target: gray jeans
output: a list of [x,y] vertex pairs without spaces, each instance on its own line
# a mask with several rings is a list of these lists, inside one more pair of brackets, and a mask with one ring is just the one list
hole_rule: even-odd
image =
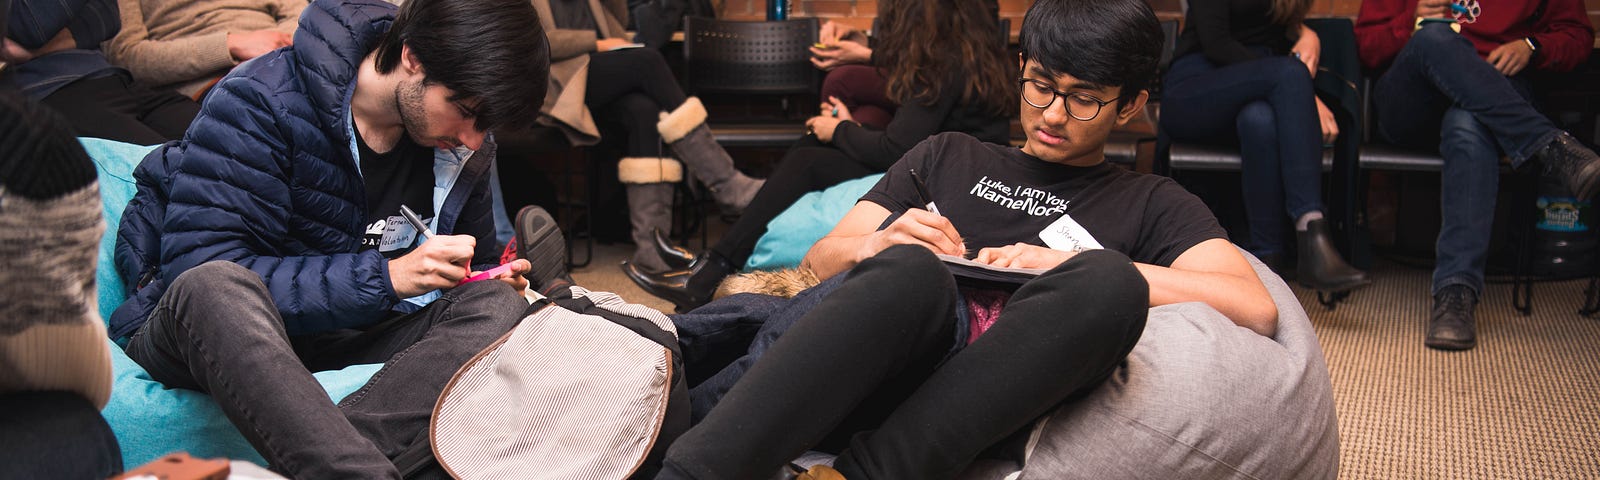
[[[125,351],[155,379],[170,387],[199,390],[210,394],[241,433],[276,470],[295,478],[400,478],[393,458],[426,442],[429,417],[440,392],[459,367],[514,326],[529,304],[503,282],[476,282],[453,289],[421,311],[386,320],[359,331],[341,331],[291,338],[260,276],[232,262],[210,262],[180,275],[165,293],[145,325],[131,339]],[[365,385],[335,405],[311,374],[311,370],[328,370],[359,363],[386,363]]]

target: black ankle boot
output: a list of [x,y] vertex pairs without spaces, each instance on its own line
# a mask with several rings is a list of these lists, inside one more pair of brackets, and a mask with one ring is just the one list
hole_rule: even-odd
[[1562,179],[1564,183],[1580,202],[1591,198],[1600,188],[1600,156],[1566,132],[1561,132],[1546,146],[1536,154],[1543,165],[1546,175]]
[[1465,350],[1476,346],[1474,308],[1477,302],[1477,296],[1471,289],[1462,285],[1452,285],[1444,288],[1435,296],[1431,314],[1427,326],[1425,345],[1430,348],[1442,350]]
[[1317,219],[1309,222],[1306,230],[1296,232],[1298,248],[1297,280],[1304,286],[1321,291],[1332,292],[1347,291],[1370,283],[1366,273],[1351,266],[1345,262],[1335,248],[1327,228],[1326,219]]
[[695,308],[709,302],[717,287],[725,277],[734,272],[734,268],[729,261],[713,250],[698,256],[688,269],[673,270],[656,274],[650,273],[624,262],[622,267],[627,277],[648,293],[671,302],[682,312]]
[[674,245],[669,238],[658,229],[653,231],[655,249],[659,256],[667,266],[669,270],[678,270],[689,269],[697,257],[685,248]]

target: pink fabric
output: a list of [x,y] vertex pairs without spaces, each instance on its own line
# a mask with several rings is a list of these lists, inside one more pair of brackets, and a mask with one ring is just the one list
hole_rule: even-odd
[[985,290],[966,288],[961,288],[961,293],[965,299],[969,315],[969,334],[966,345],[971,345],[979,336],[994,325],[1012,293],[996,290]]

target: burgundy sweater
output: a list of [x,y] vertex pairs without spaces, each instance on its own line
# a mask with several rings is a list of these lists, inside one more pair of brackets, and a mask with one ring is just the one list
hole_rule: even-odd
[[[1486,56],[1502,44],[1530,37],[1539,45],[1529,66],[1542,70],[1557,71],[1571,70],[1585,61],[1593,48],[1594,30],[1588,18],[1582,0],[1478,0],[1481,11],[1475,22],[1462,24],[1461,33],[1473,43],[1480,56]],[[1355,28],[1364,67],[1375,69],[1387,66],[1397,55],[1413,33],[1417,0],[1362,0]]]

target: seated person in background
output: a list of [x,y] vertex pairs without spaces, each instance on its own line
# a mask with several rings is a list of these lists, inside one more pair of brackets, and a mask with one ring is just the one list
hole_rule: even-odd
[[306,4],[306,0],[217,0],[203,1],[181,0],[119,0],[122,29],[107,46],[107,54],[112,62],[131,71],[136,81],[159,88],[170,89],[199,100],[212,85],[237,64],[291,44],[300,13]]
[[664,139],[695,176],[710,189],[717,203],[729,211],[744,210],[763,182],[738,172],[729,156],[705,126],[706,112],[699,99],[686,97],[659,51],[636,47],[623,37],[628,12],[625,0],[533,0],[550,40],[551,64],[548,89],[539,123],[562,128],[572,146],[596,143],[600,136],[591,112],[622,125],[627,132],[626,155],[618,165],[619,179],[625,186],[635,253],[628,264],[653,272],[668,269],[653,246],[653,230],[670,231],[674,185],[682,179],[682,166],[670,157],[663,157],[660,145]]
[[[852,120],[864,126],[879,130],[885,129],[898,107],[898,103],[886,95],[886,79],[880,68],[872,66],[873,49],[866,34],[845,24],[829,21],[819,28],[819,46],[811,47],[812,63],[818,68],[828,72],[821,90],[821,97],[841,104],[851,112]],[[889,12],[908,7],[906,2],[896,2],[892,0],[880,0],[876,11]],[[988,11],[988,18],[998,18],[998,0],[984,0],[983,5]],[[887,35],[880,24],[874,35]],[[1004,36],[1010,32],[998,32]]]
[[57,114],[9,92],[0,92],[0,213],[0,457],[6,478],[106,478],[121,471],[122,460],[117,440],[99,411],[106,404],[112,388],[112,367],[104,325],[96,307],[95,273],[96,255],[105,228],[94,164]]
[[[807,192],[825,189],[841,182],[884,171],[919,142],[939,132],[963,132],[989,143],[1007,144],[1011,116],[1014,111],[1016,76],[995,40],[999,28],[980,3],[962,0],[887,0],[878,21],[882,31],[874,58],[887,80],[887,94],[902,105],[886,130],[869,129],[851,121],[853,111],[833,98],[822,106],[822,115],[807,121],[814,133],[793,145],[735,225],[710,249],[675,270],[656,275],[640,268],[627,268],[627,275],[647,292],[675,303],[682,311],[707,303],[719,282],[744,264],[770,221]],[[687,251],[680,248],[662,248],[663,253]]]
[[[1275,334],[1276,307],[1248,261],[1230,242],[1202,202],[1168,178],[1134,173],[1104,162],[1104,144],[1112,128],[1137,116],[1146,102],[1163,42],[1158,20],[1143,0],[1037,0],[1027,12],[1021,31],[1021,123],[1028,136],[1023,148],[985,143],[959,132],[937,135],[914,148],[807,254],[804,264],[822,278],[844,275],[842,283],[784,333],[700,423],[681,436],[668,451],[663,478],[732,479],[763,478],[825,439],[850,440],[832,467],[814,467],[805,478],[928,479],[952,478],[981,452],[1073,396],[1088,392],[1114,371],[1138,341],[1150,306],[1197,301],[1207,303],[1240,325],[1267,337]],[[934,253],[962,256],[976,251],[975,261],[993,266],[1049,269],[1011,292],[957,282]]]
[[[233,70],[214,87],[204,110],[182,142],[171,142],[151,152],[134,172],[138,192],[126,208],[117,239],[117,270],[132,291],[111,318],[110,336],[128,339],[126,353],[165,386],[206,391],[273,468],[294,478],[399,478],[394,457],[427,448],[428,421],[438,395],[457,368],[516,324],[528,306],[522,294],[529,262],[516,259],[510,275],[457,286],[465,276],[497,264],[488,175],[495,149],[488,131],[533,125],[545,83],[506,81],[547,76],[546,41],[527,0],[409,0],[400,8],[380,0],[317,0],[302,12],[300,41]],[[335,406],[310,372],[378,362],[386,365],[360,389]],[[429,225],[415,229],[407,218],[419,216]]]
[[1345,291],[1369,282],[1365,273],[1347,264],[1335,248],[1323,212],[1321,196],[1322,144],[1332,143],[1339,133],[1333,114],[1314,93],[1312,78],[1316,73],[1320,42],[1315,32],[1301,24],[1312,0],[1195,0],[1189,3],[1185,30],[1178,41],[1175,59],[1165,75],[1166,94],[1161,103],[1160,126],[1175,140],[1210,143],[1218,141],[1239,146],[1245,212],[1249,223],[1248,250],[1276,270],[1290,262],[1283,254],[1285,219],[1293,221],[1297,244],[1296,280],[1307,287],[1325,291]]
[[144,145],[152,145],[180,138],[199,110],[199,104],[174,92],[137,86],[127,71],[110,65],[99,45],[116,35],[119,27],[115,0],[89,0],[71,3],[51,0],[11,0],[4,43],[0,58],[6,65],[0,72],[0,85],[21,90],[26,95],[63,115],[77,135],[108,139]]
[[1362,62],[1369,69],[1386,69],[1375,83],[1373,104],[1377,135],[1391,143],[1438,149],[1444,161],[1441,179],[1441,219],[1432,289],[1433,307],[1426,329],[1426,347],[1458,351],[1476,346],[1474,310],[1482,291],[1502,155],[1516,168],[1537,158],[1547,174],[1561,178],[1580,201],[1588,200],[1600,186],[1600,157],[1533,108],[1527,72],[1531,69],[1566,72],[1585,61],[1593,46],[1594,32],[1580,0],[1521,0],[1480,5],[1474,1],[1464,14],[1451,11],[1449,0],[1367,0],[1362,3],[1355,28]]

